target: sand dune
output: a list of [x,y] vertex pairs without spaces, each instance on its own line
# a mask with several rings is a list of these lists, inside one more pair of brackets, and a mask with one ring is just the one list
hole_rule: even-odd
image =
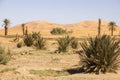
[[[46,21],[34,21],[24,23],[27,24],[24,26],[28,27],[29,33],[33,32],[37,32],[40,31],[43,36],[54,36],[50,34],[50,31],[54,28],[58,27],[66,29],[67,31],[71,31],[72,29],[73,33],[70,35],[74,36],[78,36],[76,37],[83,36],[91,35],[95,35],[97,34],[98,22],[97,20],[86,20],[88,21],[84,21],[72,24],[59,24]],[[21,35],[22,33],[22,28],[20,23],[19,25],[13,26],[13,27],[9,29],[9,35],[13,35],[17,34]],[[101,27],[102,31],[102,34],[110,34],[110,31],[108,29],[108,23],[110,22],[106,21],[102,21]],[[120,31],[120,27],[117,27],[115,33],[113,34],[118,35]],[[4,31],[2,30],[1,29],[0,34],[4,34]]]

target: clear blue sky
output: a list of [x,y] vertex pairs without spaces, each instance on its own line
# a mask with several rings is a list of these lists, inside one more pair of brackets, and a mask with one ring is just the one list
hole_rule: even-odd
[[44,20],[57,23],[66,24],[70,23],[74,23],[86,20],[98,20],[96,19],[100,18],[104,20],[110,21],[114,21],[118,24],[120,24],[120,0],[0,0],[0,26],[4,23],[2,22],[4,18],[7,18],[11,20],[11,26],[18,24],[20,24],[24,22],[27,22],[37,20]]

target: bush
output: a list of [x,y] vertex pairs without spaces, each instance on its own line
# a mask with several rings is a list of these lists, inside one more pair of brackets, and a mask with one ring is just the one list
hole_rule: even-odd
[[52,29],[51,34],[57,35],[66,34],[67,32],[67,31],[61,28],[53,28],[53,31]]
[[69,47],[70,43],[72,40],[72,38],[68,36],[64,36],[66,37],[60,38],[57,40],[58,44],[58,50],[61,52],[66,52],[68,47]]
[[[31,34],[29,34],[24,37],[24,41],[25,45],[29,46],[28,47],[33,45],[38,49],[45,49],[45,45],[46,41],[40,34],[40,32],[36,33],[38,32],[34,32]],[[18,46],[19,47],[22,45],[19,43]]]
[[22,41],[21,43],[20,41],[17,45],[18,48],[21,48],[23,45]]
[[27,34],[29,35],[25,35],[24,40],[25,45],[29,47],[33,45],[34,41],[34,40],[31,34]]
[[11,58],[10,51],[7,52],[9,53],[5,53],[4,47],[3,49],[0,45],[0,64],[5,64],[3,65],[7,64],[7,63],[10,59]]
[[40,36],[40,32],[32,32],[32,36],[34,40],[38,39]]
[[70,44],[73,49],[77,49],[78,47],[78,40],[77,39],[73,37]]
[[35,41],[35,47],[37,47],[37,49],[45,49],[46,40],[42,37],[40,35]]
[[96,36],[95,38],[89,38],[88,41],[83,41],[85,42],[81,43],[81,46],[84,52],[84,53],[80,55],[82,59],[81,58],[83,65],[83,69],[84,67],[85,72],[93,72],[97,74],[99,74],[101,71],[101,73],[112,72],[116,72],[116,71],[118,68],[120,61],[120,49],[119,45],[120,41],[116,40],[114,37],[106,36],[108,35],[104,35],[100,37]]

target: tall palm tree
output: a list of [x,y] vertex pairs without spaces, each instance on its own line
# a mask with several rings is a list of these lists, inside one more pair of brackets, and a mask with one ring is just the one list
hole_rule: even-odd
[[113,36],[113,31],[115,31],[115,26],[117,26],[115,22],[111,21],[110,23],[109,21],[108,27],[109,25],[109,29],[111,32],[111,36]]
[[102,35],[101,34],[101,19],[99,19],[98,22],[98,36]]
[[5,31],[5,37],[8,33],[8,28],[10,24],[10,20],[8,19],[4,19],[3,23],[4,21],[4,24],[3,24]]
[[23,37],[25,34],[25,24],[21,24],[23,33]]

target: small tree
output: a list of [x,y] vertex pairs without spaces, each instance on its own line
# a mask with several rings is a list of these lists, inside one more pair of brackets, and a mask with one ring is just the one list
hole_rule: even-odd
[[109,22],[108,27],[109,25],[109,30],[111,30],[111,36],[113,36],[113,31],[115,31],[115,26],[117,26],[115,22]]
[[5,37],[8,33],[8,28],[10,24],[10,20],[8,19],[4,19],[3,23],[4,21],[4,24],[3,24],[5,31]]

